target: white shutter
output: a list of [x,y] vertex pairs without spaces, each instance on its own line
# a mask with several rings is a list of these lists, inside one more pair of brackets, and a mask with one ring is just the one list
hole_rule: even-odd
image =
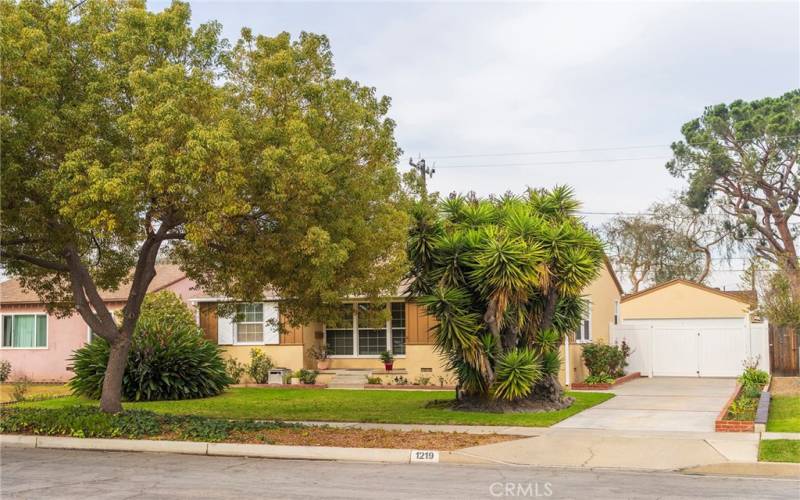
[[218,345],[232,345],[234,338],[234,326],[232,317],[224,317],[218,314],[217,318],[218,322]]
[[280,339],[279,326],[278,322],[279,320],[278,304],[275,302],[271,302],[267,303],[263,303],[263,312],[265,324],[264,325],[264,344],[279,344]]

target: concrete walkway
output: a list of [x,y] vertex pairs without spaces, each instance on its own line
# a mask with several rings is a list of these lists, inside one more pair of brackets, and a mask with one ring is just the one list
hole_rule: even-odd
[[715,419],[731,395],[736,385],[735,379],[658,377],[660,378],[640,378],[616,387],[613,391],[616,397],[582,412],[555,425],[556,428],[636,431],[713,432]]

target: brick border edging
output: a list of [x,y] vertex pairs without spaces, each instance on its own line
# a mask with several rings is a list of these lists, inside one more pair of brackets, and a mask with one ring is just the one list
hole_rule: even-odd
[[577,390],[607,390],[616,385],[619,385],[634,379],[641,377],[641,373],[637,371],[623,376],[616,379],[611,383],[593,384],[589,384],[582,382],[570,384],[570,389]]
[[430,386],[414,385],[410,384],[406,385],[394,385],[372,384],[365,384],[363,389],[384,390],[407,390],[411,389],[416,390],[446,391],[455,390],[457,386]]
[[731,405],[741,393],[742,388],[741,384],[737,382],[735,389],[718,415],[715,421],[715,432],[754,432],[755,428],[755,421],[748,421],[726,420],[725,418]]

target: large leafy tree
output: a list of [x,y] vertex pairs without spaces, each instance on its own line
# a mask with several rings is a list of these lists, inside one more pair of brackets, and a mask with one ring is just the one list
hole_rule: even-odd
[[669,202],[652,204],[646,214],[629,216],[625,215],[615,216],[602,226],[601,231],[611,254],[610,258],[618,274],[625,277],[630,285],[632,294],[639,291],[644,287],[678,278],[686,279],[702,283],[708,278],[713,269],[713,260],[731,257],[737,241],[729,231],[730,224],[724,215],[703,213],[688,207],[676,199]]
[[[276,37],[254,36],[246,30],[231,50],[219,37],[220,27],[216,22],[191,28],[189,5],[176,2],[160,13],[147,12],[143,2],[109,2],[90,0],[77,4],[39,0],[2,1],[2,113],[0,121],[2,140],[2,266],[40,296],[56,314],[78,313],[111,347],[100,404],[103,411],[120,411],[120,389],[131,338],[160,252],[167,248],[189,274],[208,289],[241,300],[259,297],[268,286],[291,299],[285,312],[295,320],[327,312],[341,293],[377,294],[401,275],[406,223],[395,165],[398,153],[393,137],[393,122],[386,118],[388,99],[375,97],[375,90],[335,76],[327,38],[306,33],[294,42],[285,33]],[[130,292],[119,325],[101,299],[100,289],[117,289],[124,282],[130,282]]]
[[683,200],[691,208],[702,212],[713,207],[731,216],[736,224],[726,227],[729,232],[750,243],[755,255],[779,267],[786,274],[794,300],[800,301],[800,264],[796,245],[800,227],[800,174],[797,163],[800,152],[800,90],[795,90],[776,98],[766,98],[750,102],[739,101],[707,107],[700,117],[684,124],[681,131],[684,139],[672,145],[674,157],[665,167],[675,176],[687,178],[689,184]]
[[564,402],[557,378],[560,365],[559,348],[564,335],[575,330],[580,321],[584,305],[581,292],[598,274],[603,253],[602,245],[575,215],[578,204],[567,187],[557,187],[551,191],[531,190],[523,197],[508,195],[501,198],[482,199],[453,195],[434,208],[422,203],[416,209],[408,246],[413,282],[411,290],[438,320],[434,333],[437,348],[443,353],[458,378],[462,397],[485,402],[495,399],[517,402],[529,398]]

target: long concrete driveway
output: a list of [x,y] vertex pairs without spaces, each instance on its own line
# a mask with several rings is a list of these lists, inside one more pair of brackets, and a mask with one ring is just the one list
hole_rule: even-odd
[[567,419],[549,428],[540,430],[540,435],[529,438],[468,448],[456,453],[506,464],[595,468],[623,468],[653,470],[675,470],[690,467],[733,462],[757,462],[759,435],[754,433],[714,433],[714,420],[736,387],[734,379],[667,378],[641,378],[614,388],[616,397]]
[[735,389],[736,379],[718,378],[692,378],[658,377],[636,379],[613,389],[616,397],[556,424],[555,428],[639,431],[714,432],[714,423],[717,416]]

